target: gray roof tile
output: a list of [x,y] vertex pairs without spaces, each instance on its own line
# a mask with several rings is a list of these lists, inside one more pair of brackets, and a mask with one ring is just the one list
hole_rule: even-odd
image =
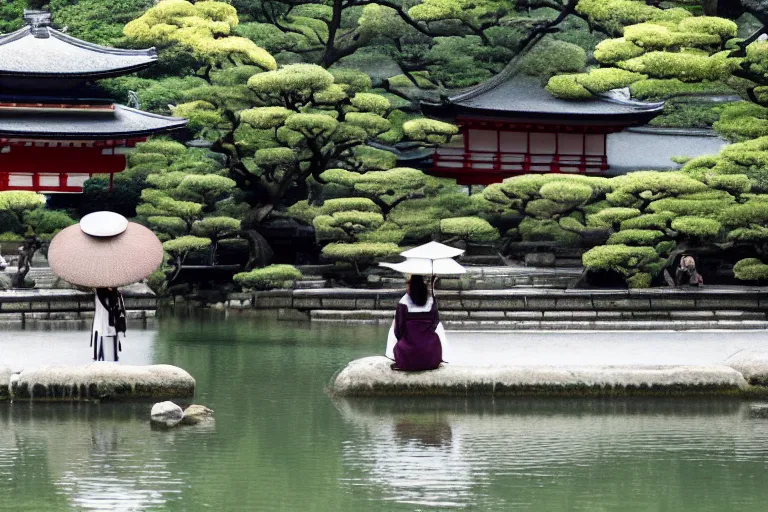
[[120,75],[150,66],[156,62],[158,57],[154,48],[139,50],[118,49],[98,45],[77,39],[47,26],[34,28],[26,26],[17,31],[0,37],[0,76],[81,77],[85,78],[89,77],[100,78]]
[[115,110],[111,112],[65,113],[33,113],[19,114],[18,111],[0,112],[0,137],[35,137],[57,139],[103,139],[142,136],[179,129],[187,124],[186,119],[154,114],[115,104]]
[[652,112],[660,112],[664,103],[645,103],[633,101],[622,101],[606,98],[598,98],[591,100],[562,100],[553,97],[544,89],[537,78],[518,74],[492,83],[490,87],[479,87],[449,98],[451,104],[473,110],[492,111],[499,113],[573,115],[609,115],[646,114]]

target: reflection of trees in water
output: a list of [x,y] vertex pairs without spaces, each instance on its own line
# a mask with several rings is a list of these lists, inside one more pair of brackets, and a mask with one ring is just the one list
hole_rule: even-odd
[[[574,400],[402,399],[334,400],[345,421],[355,427],[355,435],[344,444],[345,483],[395,503],[451,507],[472,506],[479,510],[565,510],[578,503],[584,508],[620,509],[626,502],[628,484],[637,510],[657,509],[659,503],[666,503],[670,510],[721,510],[738,497],[750,496],[750,503],[768,499],[768,475],[761,469],[768,456],[768,423],[748,419],[749,403],[737,400],[685,399]],[[717,491],[710,489],[711,482],[718,482]]]

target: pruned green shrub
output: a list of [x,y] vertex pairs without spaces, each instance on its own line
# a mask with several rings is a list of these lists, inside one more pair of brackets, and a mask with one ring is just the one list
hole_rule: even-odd
[[673,220],[671,225],[672,229],[689,236],[696,237],[714,237],[718,235],[722,229],[721,223],[716,220],[692,216],[682,216]]
[[442,234],[449,236],[455,236],[469,242],[490,242],[499,239],[499,232],[486,220],[478,217],[458,217],[456,218],[449,218],[441,220],[440,225],[440,230]]
[[250,289],[257,289],[288,288],[292,286],[293,282],[302,278],[302,274],[295,266],[284,264],[275,264],[253,270],[236,274],[233,279],[235,283],[243,288]]
[[593,227],[609,227],[640,215],[641,211],[636,208],[612,207],[614,208],[606,208],[592,214],[587,215],[587,225]]
[[324,258],[334,261],[350,262],[356,264],[372,262],[377,259],[389,257],[396,255],[400,252],[400,248],[394,243],[383,243],[360,242],[356,243],[331,243],[323,248],[321,254]]
[[658,213],[641,215],[621,222],[621,230],[634,229],[653,229],[660,230],[665,229],[668,225],[670,220],[674,218],[674,214],[670,212],[660,212]]
[[616,245],[620,244],[634,246],[647,246],[656,244],[665,235],[661,231],[644,229],[627,229],[611,234],[607,242],[608,245]]
[[734,266],[734,276],[740,280],[763,280],[768,279],[768,265],[756,258],[748,258],[738,261]]
[[641,274],[646,274],[651,277],[656,276],[661,269],[663,261],[653,247],[632,247],[625,245],[607,245],[594,247],[582,255],[582,262],[586,268],[615,271],[626,277],[629,287],[646,287],[650,285],[650,280]]

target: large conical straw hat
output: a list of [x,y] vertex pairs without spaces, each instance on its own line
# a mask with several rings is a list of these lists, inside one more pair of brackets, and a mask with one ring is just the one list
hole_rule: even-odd
[[162,244],[152,231],[142,225],[130,222],[120,215],[112,212],[96,212],[86,216],[77,224],[64,229],[55,236],[49,245],[48,258],[51,269],[57,276],[74,285],[93,288],[116,287],[135,283],[147,277],[161,265],[163,257]]

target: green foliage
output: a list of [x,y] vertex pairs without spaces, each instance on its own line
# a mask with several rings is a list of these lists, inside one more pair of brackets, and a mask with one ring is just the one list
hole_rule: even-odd
[[[651,20],[659,20],[664,18],[664,13],[659,9],[634,0],[580,0],[576,7],[577,12],[588,17],[592,21],[613,31],[621,31],[624,26]],[[667,13],[666,18],[680,13]]]
[[659,273],[662,261],[653,247],[633,247],[619,244],[594,247],[582,255],[582,261],[585,267],[595,270],[609,270],[618,272],[626,278],[630,287],[634,288],[650,286],[651,278]]
[[579,234],[563,228],[556,221],[550,220],[542,220],[525,217],[518,227],[519,234],[522,240],[528,242],[544,241],[549,242],[556,242],[565,246],[578,246],[582,240]]
[[672,229],[688,236],[701,238],[706,237],[714,237],[718,235],[722,229],[722,225],[717,220],[704,218],[693,216],[682,216],[673,220],[671,225]]
[[289,288],[293,282],[302,278],[302,273],[292,265],[280,264],[275,264],[249,271],[236,274],[233,279],[236,284],[246,289],[255,289],[260,290],[278,288]]
[[677,128],[711,128],[714,123],[717,122],[724,107],[720,105],[707,102],[703,103],[699,103],[688,101],[682,101],[673,99],[666,102],[663,114],[653,119],[649,124],[653,126]]
[[760,260],[756,258],[747,258],[739,261],[734,265],[734,276],[740,280],[763,280],[768,278],[768,266]]
[[613,64],[642,55],[645,51],[643,48],[624,38],[619,38],[615,39],[609,39],[602,41],[595,47],[594,56],[597,61],[604,64]]
[[328,260],[355,263],[355,264],[368,263],[378,259],[394,256],[400,252],[400,248],[396,244],[392,243],[359,242],[357,243],[332,243],[325,246],[322,250],[321,255]]
[[649,229],[662,230],[668,227],[669,221],[675,217],[671,212],[658,212],[660,213],[649,214],[645,214],[622,221],[620,225],[621,230],[634,230]]
[[211,244],[211,240],[208,238],[193,236],[183,236],[164,242],[163,246],[164,251],[174,257],[185,256],[190,252],[197,251],[201,251],[207,249]]
[[633,98],[640,100],[661,100],[676,96],[707,94],[733,94],[734,91],[726,85],[720,82],[684,82],[676,78],[669,79],[651,79],[633,82],[629,87]]
[[719,121],[712,126],[721,134],[733,140],[740,140],[756,138],[768,135],[768,108],[753,103],[745,102],[738,102],[724,107],[721,113]]
[[219,66],[227,62],[235,61],[241,64],[251,64],[266,70],[273,70],[277,68],[276,61],[268,52],[248,39],[230,35],[239,22],[235,8],[223,2],[206,1],[193,4],[184,0],[164,0],[148,10],[140,17],[125,25],[123,32],[130,41],[142,45],[153,45],[162,48],[174,47],[190,52],[203,63]]
[[620,244],[632,246],[646,246],[655,244],[665,235],[661,231],[644,229],[625,229],[611,234],[607,242],[608,245],[615,245]]
[[735,63],[716,56],[711,57],[687,53],[674,53],[659,51],[653,51],[617,64],[623,69],[644,74],[657,78],[677,78],[685,82],[694,82],[707,80],[714,81],[722,79],[729,75],[735,68]]
[[542,198],[557,202],[579,204],[584,203],[591,198],[593,194],[593,190],[589,185],[582,183],[571,183],[564,181],[555,181],[544,184],[538,191]]
[[[67,26],[67,34],[92,42],[109,46],[115,45],[122,42],[122,30],[124,25],[141,14],[153,5],[152,0],[114,0],[106,3],[100,0],[52,0],[49,4],[49,8],[54,17],[53,21],[59,26]],[[0,24],[0,31],[7,32]],[[11,5],[18,5],[20,2],[12,2]]]
[[614,207],[612,208],[606,208],[587,216],[587,225],[593,227],[611,227],[629,219],[640,216],[641,212],[640,210],[635,208]]
[[448,141],[450,137],[458,133],[458,129],[455,125],[435,120],[422,118],[408,121],[403,124],[403,130],[406,136],[410,139],[423,142],[440,144]]
[[583,86],[577,82],[577,75],[557,75],[550,78],[547,84],[546,89],[551,95],[557,98],[571,100],[581,100],[594,98],[592,93]]
[[528,75],[540,77],[545,80],[560,73],[576,73],[583,72],[586,68],[586,52],[577,45],[562,41],[546,39],[538,45],[520,61],[520,71]]
[[499,239],[499,233],[487,220],[476,217],[457,217],[444,219],[440,223],[440,231],[445,235],[458,237],[468,242],[491,242]]

